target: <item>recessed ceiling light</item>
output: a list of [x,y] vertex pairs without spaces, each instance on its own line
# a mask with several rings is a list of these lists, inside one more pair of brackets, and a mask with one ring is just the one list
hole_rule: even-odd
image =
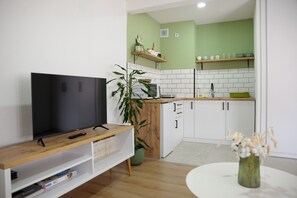
[[199,2],[197,5],[198,8],[204,8],[206,5],[206,3],[204,2]]

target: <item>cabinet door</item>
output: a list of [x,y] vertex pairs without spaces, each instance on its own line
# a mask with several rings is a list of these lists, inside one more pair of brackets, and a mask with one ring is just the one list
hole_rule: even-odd
[[175,126],[175,136],[174,134],[175,142],[174,147],[178,145],[182,140],[183,136],[183,101],[177,101],[176,104],[176,112],[174,112]]
[[174,116],[174,107],[173,103],[167,103],[161,105],[161,142],[161,157],[165,157],[173,150],[174,144],[175,125]]
[[254,105],[254,101],[226,101],[226,133],[228,133],[228,131],[234,132],[239,131],[237,132],[241,132],[246,136],[250,137],[254,131],[254,113],[255,113],[254,109],[255,109]]
[[194,138],[194,124],[195,118],[194,101],[184,101],[184,107],[183,116],[184,120],[183,135],[184,138]]
[[211,140],[207,142],[211,142],[216,143],[220,140],[224,139],[225,135],[225,102],[223,101],[195,101],[195,138],[209,140]]

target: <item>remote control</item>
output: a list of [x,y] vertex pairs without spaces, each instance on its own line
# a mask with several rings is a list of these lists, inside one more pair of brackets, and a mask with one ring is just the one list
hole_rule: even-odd
[[79,134],[72,135],[67,138],[72,139],[73,139],[78,137],[86,135],[86,133],[77,133]]

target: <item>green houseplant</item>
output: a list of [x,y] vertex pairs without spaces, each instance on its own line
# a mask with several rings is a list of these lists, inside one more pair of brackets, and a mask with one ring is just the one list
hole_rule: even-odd
[[141,120],[140,116],[140,112],[143,107],[143,99],[134,91],[135,86],[143,85],[144,88],[140,88],[143,92],[149,95],[150,88],[147,81],[139,80],[137,79],[146,73],[141,70],[132,70],[130,73],[127,69],[117,64],[115,66],[119,68],[120,71],[112,71],[117,77],[107,82],[108,83],[113,82],[111,81],[116,81],[116,90],[112,91],[111,95],[112,97],[119,96],[118,103],[118,107],[120,111],[120,115],[123,116],[123,123],[131,123],[131,125],[134,125],[134,135],[135,155],[131,159],[131,165],[137,165],[141,164],[144,158],[144,149],[148,149],[149,145],[145,141],[145,140],[140,137],[140,129],[148,125],[147,120]]

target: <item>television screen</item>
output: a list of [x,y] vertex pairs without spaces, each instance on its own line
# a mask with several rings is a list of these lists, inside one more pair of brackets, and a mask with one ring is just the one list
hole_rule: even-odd
[[60,133],[63,133],[86,128],[102,125],[107,123],[106,88],[106,79],[102,78],[83,77],[60,75],[35,73],[31,73],[32,110],[33,130],[33,139],[36,139]]

